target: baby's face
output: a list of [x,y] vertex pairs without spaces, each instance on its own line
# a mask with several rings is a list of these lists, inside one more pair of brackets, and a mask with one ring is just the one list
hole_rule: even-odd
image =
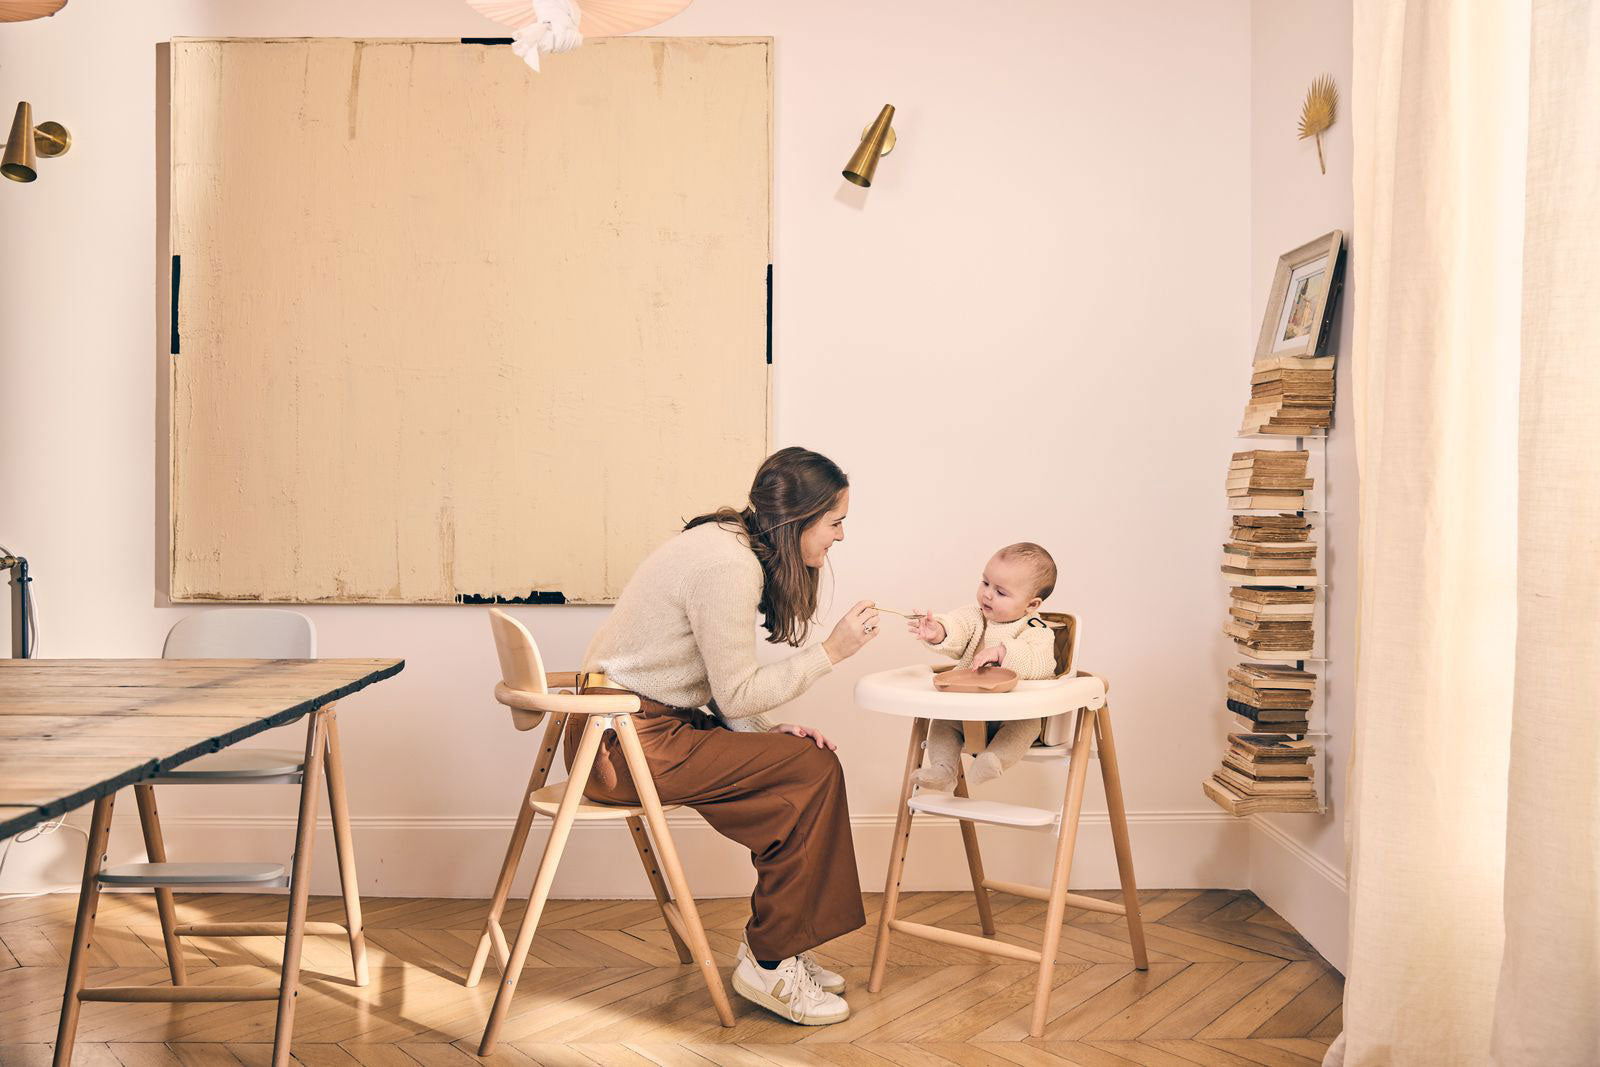
[[1035,580],[1032,569],[1022,560],[1004,559],[997,556],[991,558],[985,568],[977,590],[977,602],[985,618],[998,623],[1015,622],[1034,608]]

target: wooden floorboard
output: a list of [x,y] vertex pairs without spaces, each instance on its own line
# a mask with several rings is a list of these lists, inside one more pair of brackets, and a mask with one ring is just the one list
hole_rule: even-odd
[[[1044,1036],[1028,1038],[1036,970],[1028,965],[897,935],[881,993],[866,992],[880,898],[866,896],[867,926],[819,948],[817,957],[848,979],[852,1018],[830,1027],[797,1027],[732,996],[737,1026],[721,1027],[695,968],[680,965],[663,919],[652,901],[551,901],[493,1058],[481,1062],[475,1051],[497,987],[492,965],[477,989],[463,987],[487,903],[467,900],[374,898],[364,901],[372,982],[355,988],[343,938],[307,938],[293,1056],[307,1067],[449,1067],[480,1062],[510,1065],[618,1065],[914,1067],[983,1064],[1189,1067],[1315,1064],[1340,1029],[1343,980],[1292,928],[1249,892],[1187,889],[1142,892],[1151,968],[1133,969],[1126,926],[1114,915],[1068,910]],[[252,1067],[270,1062],[275,1005],[267,1004],[84,1004],[74,1063],[88,1067]],[[50,1064],[76,899],[66,894],[0,902],[0,1067]],[[152,897],[119,893],[103,895],[87,984],[163,985],[169,979]],[[186,938],[185,959],[194,984],[272,984],[282,937]],[[178,897],[182,922],[282,919],[285,898],[271,895],[197,894]],[[902,896],[900,917],[977,934],[979,922],[971,893],[929,892]],[[726,978],[749,913],[745,898],[702,902],[708,939]],[[1045,920],[1042,902],[995,896],[997,938],[1036,946]],[[342,920],[338,898],[313,898],[310,914],[316,920]],[[505,928],[514,937],[521,902],[508,906]]]

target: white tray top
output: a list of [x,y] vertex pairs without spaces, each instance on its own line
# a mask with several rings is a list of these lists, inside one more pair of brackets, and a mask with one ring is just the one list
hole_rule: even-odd
[[941,692],[934,688],[932,665],[919,664],[868,674],[857,681],[854,698],[860,707],[888,714],[935,719],[999,721],[1053,716],[1083,708],[1096,710],[1106,703],[1103,681],[1091,675],[1077,675],[1042,681],[1021,681],[1011,692],[995,694]]

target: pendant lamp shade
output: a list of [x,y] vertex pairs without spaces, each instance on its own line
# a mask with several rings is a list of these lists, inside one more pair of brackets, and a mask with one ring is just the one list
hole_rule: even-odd
[[0,0],[0,23],[19,22],[32,20],[53,15],[65,6],[67,0]]
[[[580,11],[579,30],[585,38],[621,35],[658,25],[685,9],[692,0],[578,0]],[[466,0],[467,5],[480,14],[510,29],[521,29],[535,20],[530,0]]]

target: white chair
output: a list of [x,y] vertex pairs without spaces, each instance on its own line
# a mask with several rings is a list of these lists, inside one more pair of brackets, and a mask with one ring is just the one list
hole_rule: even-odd
[[[286,936],[286,922],[177,923],[172,887],[229,886],[273,889],[289,884],[284,865],[256,863],[168,863],[162,838],[153,787],[157,785],[300,785],[304,778],[306,750],[231,747],[197,758],[134,786],[149,863],[107,867],[99,877],[103,884],[154,888],[173,985],[187,984],[180,939],[186,936]],[[315,629],[309,618],[296,611],[268,608],[211,609],[185,617],[170,629],[163,650],[163,659],[312,659],[316,653]],[[341,763],[335,712],[328,711],[326,717],[325,769],[346,923],[305,922],[304,933],[348,937],[355,983],[365,987],[369,977],[344,777]]]

